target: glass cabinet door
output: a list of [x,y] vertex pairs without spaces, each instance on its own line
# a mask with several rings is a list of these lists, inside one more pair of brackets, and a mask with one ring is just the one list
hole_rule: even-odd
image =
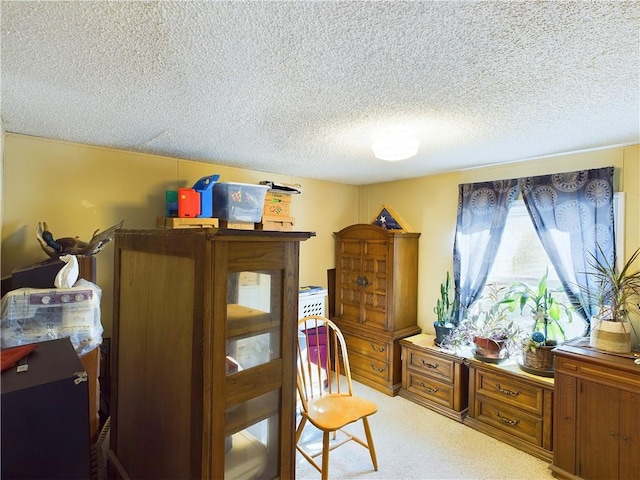
[[229,273],[227,279],[226,377],[238,376],[238,382],[226,382],[238,391],[227,392],[229,400],[225,414],[225,479],[272,479],[278,477],[280,469],[280,427],[279,410],[281,401],[282,363],[281,343],[282,333],[282,271],[245,271]]

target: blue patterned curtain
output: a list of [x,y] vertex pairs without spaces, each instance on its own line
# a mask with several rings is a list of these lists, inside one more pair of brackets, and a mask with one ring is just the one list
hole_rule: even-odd
[[578,312],[587,322],[587,334],[590,327],[590,319],[596,313],[595,306],[588,303],[587,295],[583,295],[580,286],[594,292],[597,287],[587,274],[592,255],[600,257],[600,248],[606,256],[609,262],[613,263],[615,248],[613,213],[613,166],[596,169],[524,178],[520,180],[523,198],[543,246],[556,270],[567,295]]
[[456,291],[459,296],[458,311],[457,317],[459,322],[465,310],[480,296],[484,288],[488,274],[493,264],[501,240],[509,210],[518,193],[518,179],[505,180],[459,185],[457,223],[454,244],[454,263],[453,268]]

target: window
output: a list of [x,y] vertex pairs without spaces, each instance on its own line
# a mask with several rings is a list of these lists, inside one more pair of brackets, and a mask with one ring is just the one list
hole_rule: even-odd
[[[535,288],[547,269],[549,270],[548,281],[549,288],[559,292],[553,296],[560,302],[569,305],[570,303],[562,288],[559,278],[537,235],[524,202],[517,199],[513,204],[508,216],[504,232],[493,267],[490,271],[487,280],[487,285],[495,284],[498,288],[508,287],[515,282],[524,282]],[[622,193],[615,193],[614,198],[614,223],[616,231],[616,248],[619,253],[619,259],[623,258],[623,241],[624,197]],[[585,329],[585,323],[580,315],[573,313],[571,322],[562,321],[566,328],[567,338],[574,338],[583,334]],[[520,324],[524,331],[530,331],[533,321],[528,314],[522,315],[517,311],[510,315],[512,319]]]

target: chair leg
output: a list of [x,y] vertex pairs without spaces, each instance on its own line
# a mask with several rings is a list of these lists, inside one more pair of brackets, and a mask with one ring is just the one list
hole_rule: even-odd
[[374,468],[375,472],[378,470],[376,453],[375,454],[375,449],[370,429],[369,423],[367,417],[363,417],[362,419],[367,440],[368,447]]
[[330,433],[329,431],[323,431],[323,442],[322,465],[322,480],[328,480],[329,461]]
[[298,426],[296,430],[295,441],[296,441],[296,445],[298,444],[305,426],[307,421],[307,417],[302,416],[302,417]]

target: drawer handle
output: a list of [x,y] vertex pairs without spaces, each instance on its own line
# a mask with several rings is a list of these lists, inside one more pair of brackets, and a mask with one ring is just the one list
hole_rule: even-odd
[[502,416],[498,410],[496,410],[495,413],[499,420],[506,424],[513,426],[519,424],[520,420],[516,419],[517,420],[512,420]]
[[503,389],[500,384],[496,384],[495,386],[498,391],[506,395],[511,396],[517,396],[522,392],[518,391],[512,391],[507,389]]
[[428,362],[424,361],[426,360],[421,360],[422,364],[428,368],[433,369],[437,369],[439,366],[439,364],[432,364]]
[[380,352],[384,352],[386,350],[386,346],[379,347],[374,344],[375,343],[370,343],[371,347],[374,351]]
[[426,386],[422,381],[420,384],[422,388],[426,391],[430,393],[437,393],[438,391],[438,389],[437,388],[433,388]]
[[370,363],[371,368],[376,371],[379,372],[384,372],[386,369],[386,367],[380,368],[376,367],[373,363]]

